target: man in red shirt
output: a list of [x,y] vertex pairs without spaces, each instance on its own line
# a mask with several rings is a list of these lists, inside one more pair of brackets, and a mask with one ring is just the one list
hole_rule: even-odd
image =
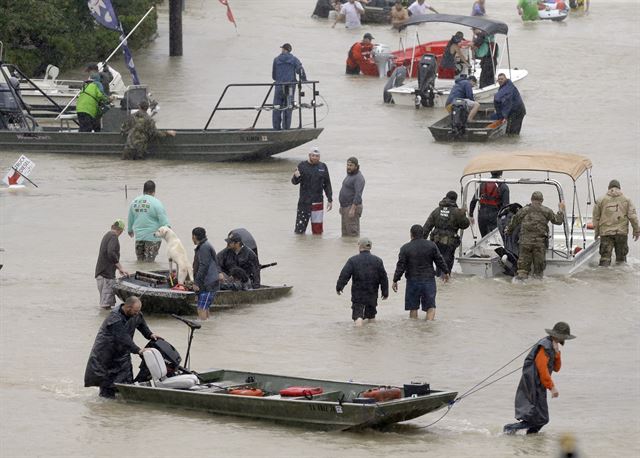
[[360,74],[362,63],[366,61],[372,61],[373,57],[372,56],[373,45],[372,40],[375,38],[369,33],[365,33],[361,42],[354,43],[349,51],[346,63],[346,74],[352,74],[356,75]]
[[520,422],[504,425],[504,434],[513,434],[522,429],[526,429],[528,434],[537,433],[549,420],[546,389],[550,391],[554,399],[560,395],[551,377],[552,372],[559,372],[561,365],[561,361],[559,345],[564,345],[565,340],[575,339],[575,336],[571,335],[569,325],[564,322],[557,322],[552,329],[545,329],[548,335],[534,345],[525,360],[519,385],[516,392],[515,403],[515,416]]

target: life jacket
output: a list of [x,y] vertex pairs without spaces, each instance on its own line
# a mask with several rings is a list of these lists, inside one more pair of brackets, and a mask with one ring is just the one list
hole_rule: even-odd
[[402,392],[399,388],[393,387],[378,387],[380,388],[370,389],[362,393],[362,397],[375,399],[378,402],[383,402],[402,398]]
[[500,207],[501,201],[499,189],[499,185],[493,181],[488,183],[482,183],[480,189],[480,204],[483,205],[496,207]]
[[371,53],[373,49],[373,45],[361,42],[358,42],[353,44],[349,51],[347,60],[346,64],[348,68],[353,69],[359,68],[359,67],[362,62],[371,58]]
[[293,386],[285,389],[280,390],[279,394],[284,397],[299,397],[301,396],[310,397],[314,395],[321,394],[323,393],[323,389],[320,387],[298,386]]

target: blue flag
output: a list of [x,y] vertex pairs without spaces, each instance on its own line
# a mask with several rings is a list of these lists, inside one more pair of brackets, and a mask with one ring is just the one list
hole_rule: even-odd
[[109,29],[120,32],[120,41],[123,42],[122,47],[126,65],[130,72],[132,77],[132,81],[134,85],[139,85],[140,81],[135,68],[131,52],[125,39],[125,33],[113,7],[110,0],[88,0],[87,3],[91,14],[98,23]]

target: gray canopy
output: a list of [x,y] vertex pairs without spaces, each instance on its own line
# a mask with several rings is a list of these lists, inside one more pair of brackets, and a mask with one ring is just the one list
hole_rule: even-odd
[[506,35],[508,32],[508,25],[504,22],[477,17],[445,14],[426,14],[422,15],[413,15],[401,25],[401,29],[410,25],[415,25],[428,22],[439,22],[452,23],[467,26],[467,27],[479,29],[488,34],[502,34]]

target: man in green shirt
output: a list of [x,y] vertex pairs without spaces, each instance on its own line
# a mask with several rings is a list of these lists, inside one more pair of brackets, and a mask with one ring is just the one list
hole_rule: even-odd
[[519,16],[522,16],[523,21],[533,21],[539,19],[538,10],[540,5],[544,6],[542,1],[534,0],[518,0],[517,8]]
[[143,194],[135,198],[130,205],[128,217],[128,233],[130,237],[135,237],[135,250],[138,261],[153,262],[158,253],[161,243],[161,239],[156,238],[154,234],[160,226],[171,226],[163,205],[159,200],[155,198],[155,183],[150,180],[144,183]]
[[105,94],[100,78],[100,73],[97,64],[89,64],[86,68],[90,79],[84,83],[83,87],[77,98],[76,109],[80,132],[101,132],[101,114],[100,105],[109,104],[110,100]]

